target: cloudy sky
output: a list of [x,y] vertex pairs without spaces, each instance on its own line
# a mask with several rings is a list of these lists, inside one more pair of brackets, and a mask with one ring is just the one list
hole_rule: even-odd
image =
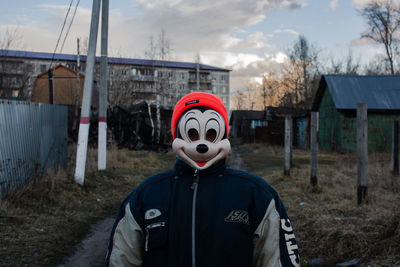
[[[381,52],[378,46],[361,41],[360,36],[367,26],[356,11],[368,0],[119,0],[110,2],[110,14],[109,47],[111,56],[143,58],[150,35],[157,36],[163,27],[170,39],[173,59],[181,61],[194,61],[196,54],[200,54],[202,63],[231,69],[231,86],[233,90],[244,88],[248,83],[266,72],[276,70],[285,59],[288,50],[301,34],[320,49],[325,55],[337,58],[346,57],[349,51],[364,64]],[[19,36],[19,48],[32,51],[53,52],[69,5],[71,0],[21,0],[3,1],[0,16],[0,35],[7,29],[16,30]],[[86,39],[89,33],[92,0],[81,0],[77,12],[62,53],[76,53],[76,38]],[[74,0],[70,14],[71,19],[76,4],[79,0]]]

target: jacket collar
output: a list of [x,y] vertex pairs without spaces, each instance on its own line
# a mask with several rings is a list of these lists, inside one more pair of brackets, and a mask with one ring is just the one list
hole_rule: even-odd
[[[225,159],[221,159],[223,160],[218,161],[208,168],[199,171],[199,174],[202,175],[218,174],[223,172],[226,168]],[[189,173],[194,174],[196,168],[192,166],[179,157],[177,157],[175,165],[175,169],[177,173],[181,174],[185,173]]]

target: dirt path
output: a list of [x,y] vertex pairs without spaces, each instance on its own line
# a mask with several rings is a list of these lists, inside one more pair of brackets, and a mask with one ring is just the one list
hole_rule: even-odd
[[238,147],[232,145],[231,150],[232,148],[232,151],[227,160],[227,166],[230,168],[240,170],[246,170],[247,168],[242,157],[242,153],[239,149]]
[[[93,225],[92,226],[90,231],[86,238],[76,247],[75,252],[71,257],[67,259],[65,263],[57,266],[58,267],[88,267],[86,266],[95,267],[104,266],[104,261],[107,249],[111,229],[115,218],[107,218]],[[241,153],[237,147],[232,146],[232,152],[229,156],[227,160],[227,164],[230,168],[244,170],[246,169]]]
[[93,225],[92,226],[90,232],[86,238],[76,247],[76,252],[63,264],[57,266],[60,267],[81,267],[89,267],[87,266],[93,267],[104,266],[104,262],[107,249],[108,242],[111,230],[115,218],[107,218]]

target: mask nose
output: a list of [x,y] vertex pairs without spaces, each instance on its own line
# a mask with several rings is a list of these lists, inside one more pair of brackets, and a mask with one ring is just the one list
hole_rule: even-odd
[[206,153],[208,150],[208,146],[204,144],[199,144],[196,148],[197,152],[202,153]]

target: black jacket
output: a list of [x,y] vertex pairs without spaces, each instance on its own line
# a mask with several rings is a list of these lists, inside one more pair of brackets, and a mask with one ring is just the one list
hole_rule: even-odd
[[113,227],[105,266],[182,267],[214,267],[289,266],[298,266],[299,262],[297,243],[284,207],[275,190],[264,180],[246,172],[228,169],[223,161],[199,172],[178,159],[174,169],[148,178],[131,193],[122,204]]

